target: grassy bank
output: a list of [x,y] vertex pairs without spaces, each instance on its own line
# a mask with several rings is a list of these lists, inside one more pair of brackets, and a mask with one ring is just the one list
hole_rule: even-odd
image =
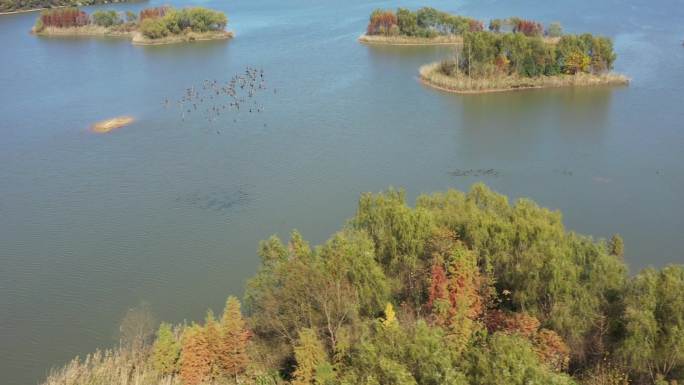
[[[426,37],[399,35],[392,36],[382,35],[373,35],[363,34],[358,39],[359,42],[371,45],[395,45],[399,46],[436,45],[452,45],[463,46],[463,35],[439,35],[432,37]],[[557,44],[561,38],[556,37],[542,37],[542,41],[549,44]]]
[[437,62],[422,66],[419,71],[421,81],[428,86],[449,92],[468,94],[475,93],[502,92],[529,89],[567,87],[578,87],[612,85],[625,85],[629,84],[630,79],[623,75],[612,73],[599,74],[579,73],[572,75],[562,74],[551,76],[524,77],[515,75],[484,77],[469,77],[465,74],[447,75],[440,71],[440,63]]
[[440,35],[433,37],[422,37],[398,35],[394,36],[378,35],[372,35],[364,34],[359,37],[359,42],[366,44],[389,45],[463,45],[463,38],[459,35]]
[[185,33],[169,35],[161,38],[151,39],[140,33],[136,33],[133,35],[132,42],[135,45],[163,45],[197,41],[223,40],[227,40],[234,37],[234,33],[229,31],[219,31],[197,32],[190,31]]
[[38,36],[49,37],[114,37],[132,38],[134,33],[135,32],[129,31],[117,30],[96,25],[85,25],[87,26],[61,28],[55,27],[46,27],[40,31],[32,30],[32,33]]

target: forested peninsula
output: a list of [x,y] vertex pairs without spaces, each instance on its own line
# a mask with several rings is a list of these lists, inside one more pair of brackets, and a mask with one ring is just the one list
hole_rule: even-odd
[[0,14],[7,13],[15,13],[29,11],[33,11],[50,8],[87,6],[103,4],[127,2],[135,2],[140,0],[0,0]]
[[132,12],[120,13],[112,10],[106,11],[97,11],[90,15],[78,8],[59,8],[42,11],[31,32],[39,36],[90,36],[123,37],[131,39],[133,44],[142,45],[157,45],[206,40],[223,40],[233,38],[233,33],[225,30],[228,20],[224,13],[200,7],[177,9],[167,6],[144,9],[137,14]]
[[361,195],[356,214],[324,244],[312,248],[296,230],[287,243],[274,236],[260,243],[261,266],[247,284],[242,312],[239,299],[229,296],[224,310],[216,315],[210,310],[202,322],[153,325],[144,308],[130,312],[121,324],[121,341],[117,348],[95,353],[51,372],[45,385],[196,385],[200,384],[387,385],[555,385],[673,385],[684,382],[684,265],[670,265],[658,270],[650,267],[630,276],[623,260],[624,244],[618,235],[602,241],[565,230],[560,213],[540,207],[527,198],[512,202],[479,183],[466,193],[454,190],[419,197],[414,207],[408,206],[403,192],[392,189],[382,193]]

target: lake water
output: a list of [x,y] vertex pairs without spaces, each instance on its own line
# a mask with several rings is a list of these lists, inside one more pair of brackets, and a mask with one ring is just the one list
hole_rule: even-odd
[[[176,2],[176,6],[199,5],[226,10],[236,37],[233,41],[144,48],[119,39],[44,39],[27,34],[37,14],[0,16],[0,382],[6,385],[36,384],[54,366],[95,349],[116,344],[117,324],[128,308],[146,300],[160,320],[201,319],[209,306],[218,311],[228,294],[241,294],[245,280],[255,272],[257,242],[276,232],[284,237],[295,227],[314,243],[321,242],[353,214],[359,193],[404,186],[412,202],[419,193],[454,188],[465,189],[480,179],[510,197],[527,196],[548,207],[562,210],[568,228],[599,237],[621,232],[626,241],[626,258],[633,271],[648,265],[684,262],[681,234],[684,221],[684,63],[684,9],[680,0],[620,0],[564,2],[507,0],[433,1],[432,6],[484,19],[514,15],[562,23],[569,32],[589,31],[613,36],[619,57],[615,68],[634,79],[630,87],[528,91],[515,93],[457,96],[425,88],[416,79],[418,66],[452,54],[448,48],[372,48],[356,43],[372,8],[398,6],[388,1],[253,0]],[[270,89],[258,97],[265,112],[224,114],[211,123],[197,113],[182,120],[179,111],[162,106],[164,99],[178,100],[186,89],[207,79],[225,81],[248,66],[263,68]],[[88,133],[90,123],[120,115],[134,115],[136,123],[106,135]],[[120,10],[135,10],[164,1],[108,7]],[[414,9],[426,2],[400,2]]]

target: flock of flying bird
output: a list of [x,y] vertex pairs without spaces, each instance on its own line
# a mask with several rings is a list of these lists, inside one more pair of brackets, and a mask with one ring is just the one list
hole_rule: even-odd
[[[182,97],[176,103],[180,111],[182,121],[194,114],[203,113],[205,118],[211,123],[219,119],[220,115],[226,115],[232,112],[240,112],[259,113],[264,111],[264,106],[255,99],[258,93],[267,89],[263,70],[248,66],[243,73],[235,74],[228,82],[222,83],[216,80],[204,80],[200,87],[193,86],[186,89]],[[167,97],[163,102],[164,108],[168,108],[172,105]],[[233,122],[237,122],[237,118],[233,118]],[[272,89],[275,94],[276,89]]]

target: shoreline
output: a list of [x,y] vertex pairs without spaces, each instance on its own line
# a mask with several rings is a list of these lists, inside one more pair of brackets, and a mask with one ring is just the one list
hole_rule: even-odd
[[[10,11],[0,12],[0,16],[7,15],[17,14],[33,12],[41,11],[47,9],[53,9],[51,8],[35,8],[31,9],[23,10]],[[52,7],[55,8],[63,8],[63,6],[59,6],[57,7]]]
[[450,45],[463,45],[463,39],[461,35],[439,36],[432,38],[426,38],[402,36],[394,36],[372,35],[363,34],[357,39],[361,44],[376,45],[399,46],[427,46]]
[[[374,35],[368,35],[364,33],[357,39],[360,43],[370,45],[403,46],[437,46],[446,45],[463,46],[463,37],[460,35],[442,35],[431,38],[412,37],[400,35],[396,36]],[[545,37],[541,37],[544,43],[555,45],[559,42],[560,38],[558,37]]]
[[202,33],[192,32],[175,35],[171,35],[157,39],[151,39],[144,37],[140,32],[134,32],[132,36],[131,42],[133,45],[144,46],[149,46],[166,45],[190,42],[223,40],[229,40],[235,37],[233,31],[227,31],[218,31]]
[[[419,68],[419,81],[426,86],[445,92],[460,94],[474,94],[495,93],[550,88],[609,86],[624,86],[630,84],[630,79],[623,75],[612,73],[597,75],[589,74],[546,76],[531,78],[520,78],[512,76],[497,78],[484,78],[478,79],[462,77],[457,78],[437,72],[438,63],[430,63]],[[499,84],[493,87],[492,83]]]
[[130,40],[133,45],[144,46],[166,45],[199,41],[226,40],[232,39],[235,34],[231,31],[214,31],[202,33],[192,32],[183,33],[175,35],[169,35],[165,37],[157,39],[150,39],[145,37],[138,31],[119,31],[104,27],[89,25],[81,27],[59,28],[49,27],[39,32],[32,29],[31,33],[39,37],[53,38],[70,37],[99,37],[126,38]]

